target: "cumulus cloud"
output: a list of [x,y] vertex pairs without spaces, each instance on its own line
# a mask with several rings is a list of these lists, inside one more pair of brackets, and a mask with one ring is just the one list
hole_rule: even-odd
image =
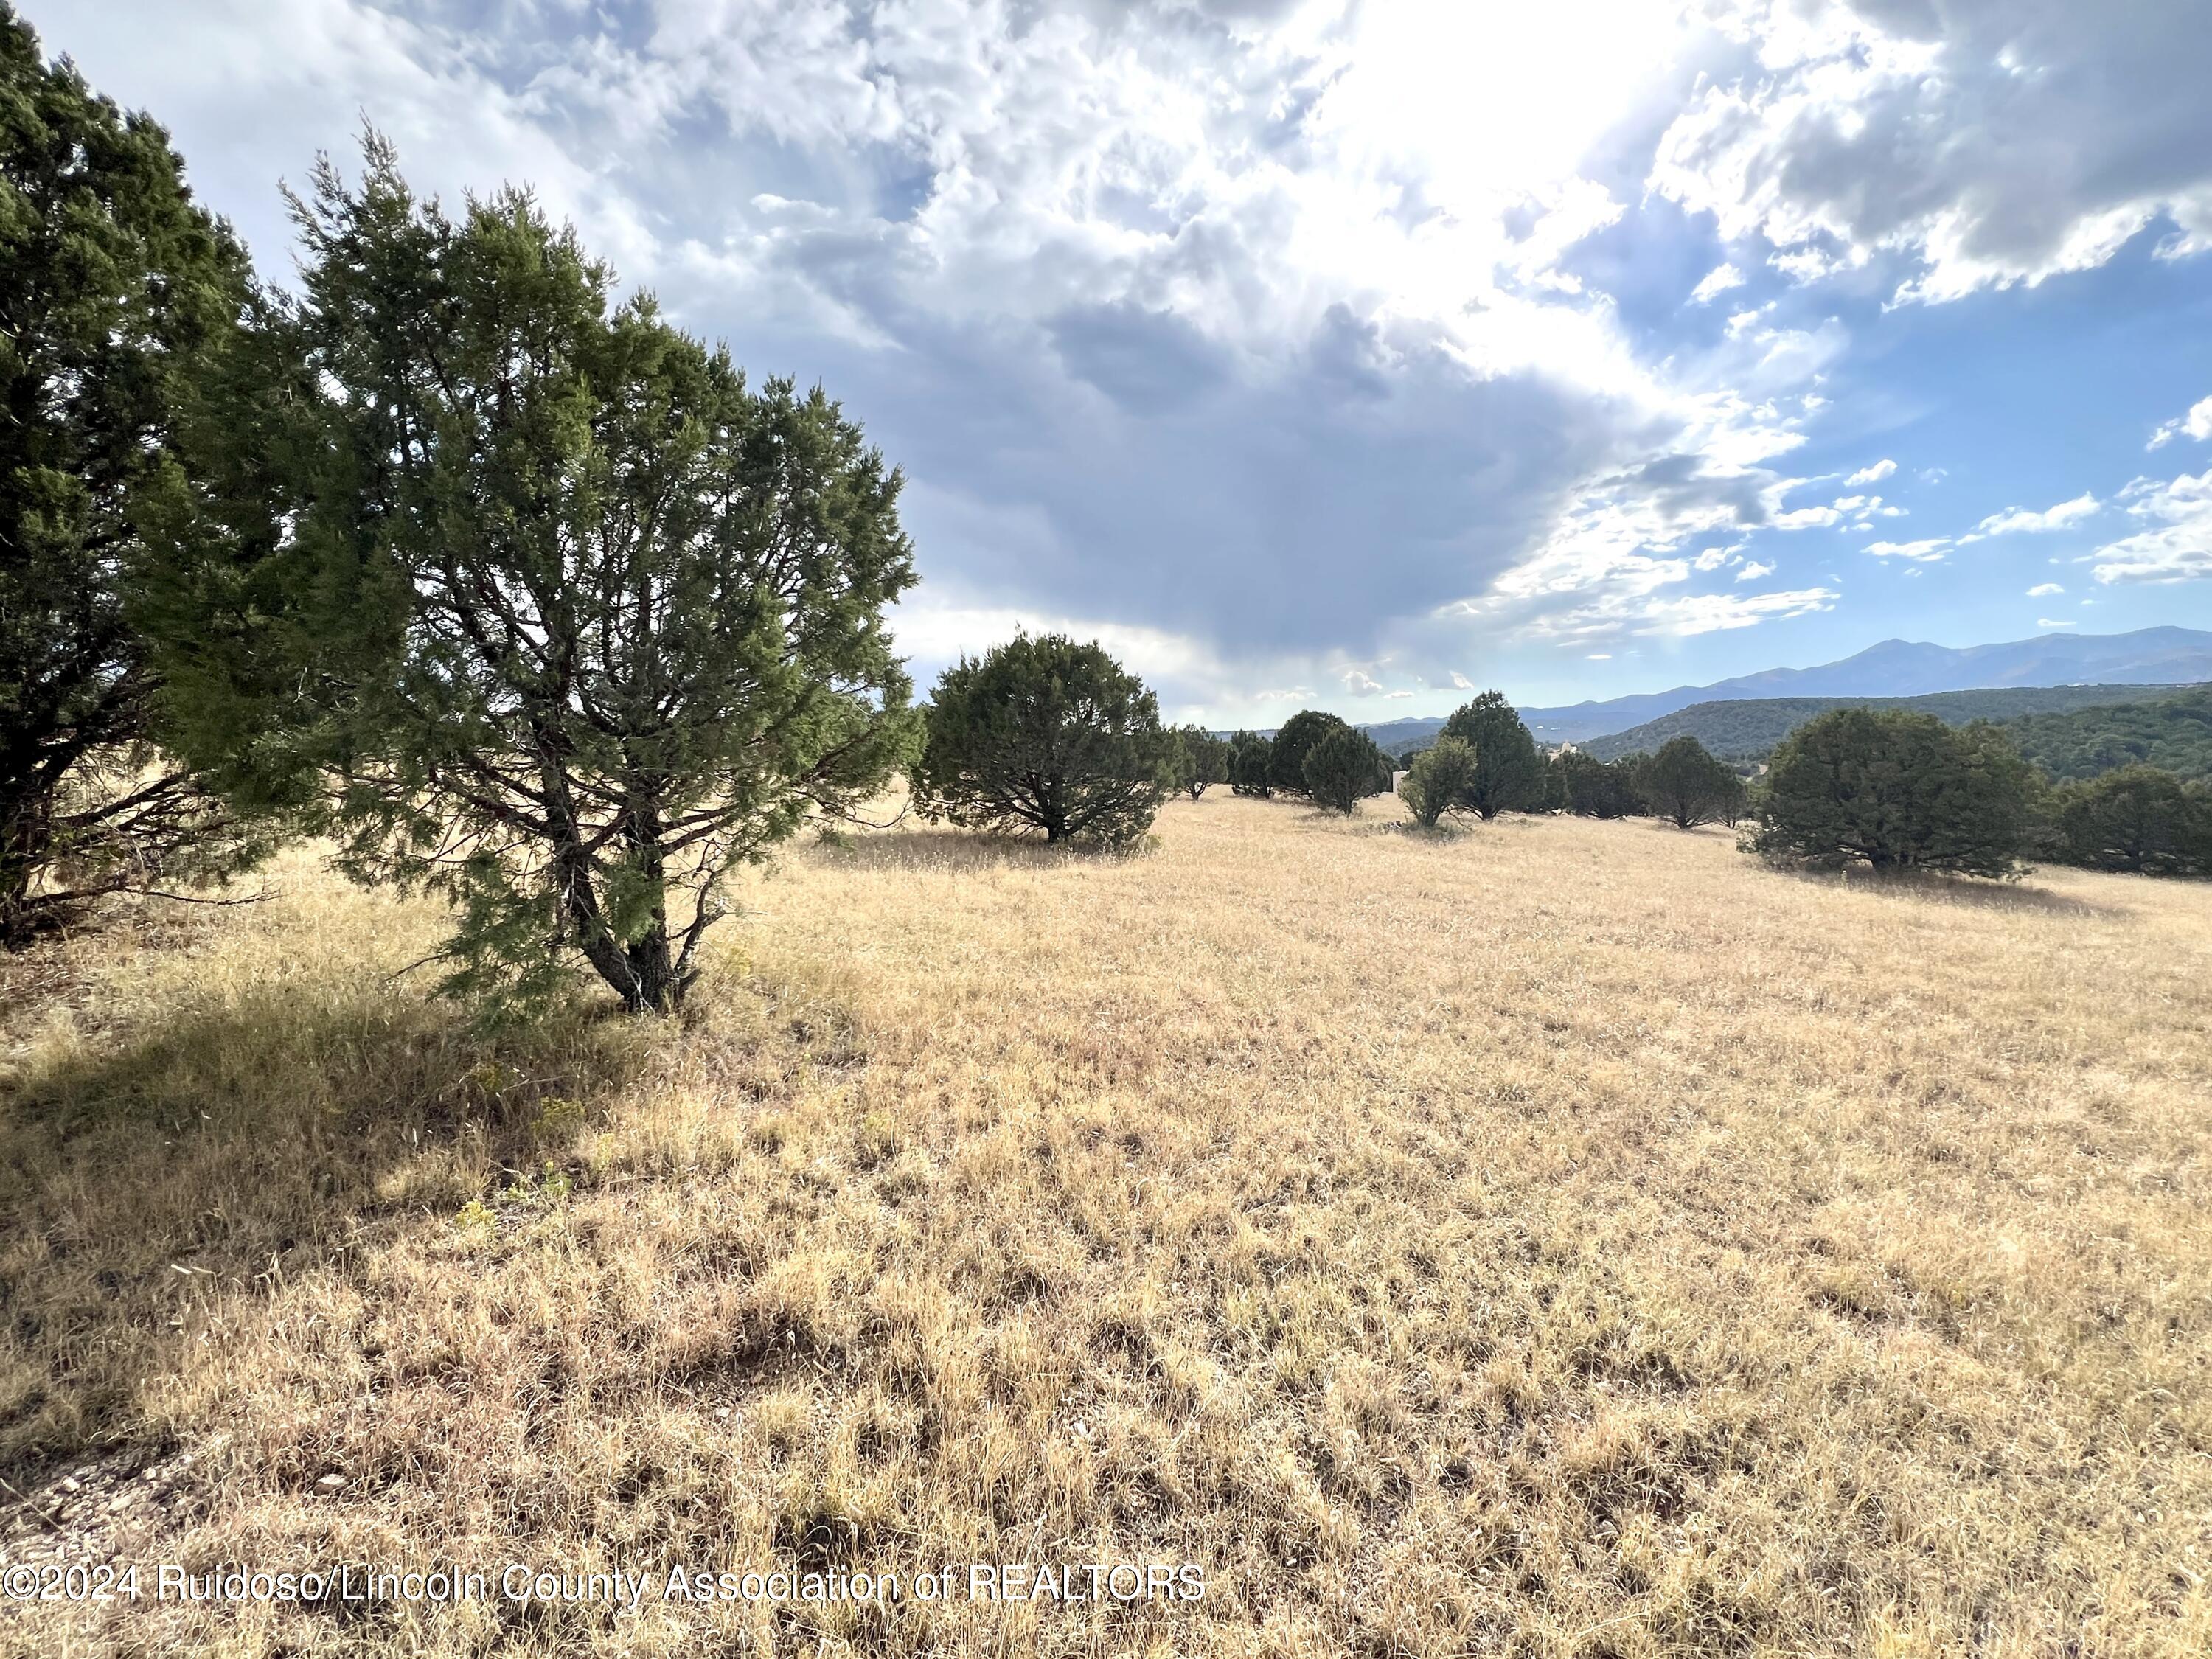
[[2121,492],[2118,501],[2129,515],[2151,526],[2098,549],[2093,556],[2093,573],[2099,583],[2171,583],[2212,577],[2212,469],[2194,476],[2185,474],[2166,482],[2139,478]]
[[1729,240],[1760,235],[1779,251],[1772,263],[1801,278],[1864,267],[1885,254],[1911,262],[1899,299],[1940,302],[1991,286],[2035,283],[2103,263],[2139,232],[2163,222],[2162,253],[2175,258],[2212,249],[2212,101],[2203,95],[2207,63],[2203,19],[2189,5],[2112,9],[2060,0],[1933,5],[1912,0],[1738,0],[1717,8],[1717,27],[1736,47],[1664,132],[1650,176],[1651,187],[1692,210],[1712,212]]
[[1713,631],[1747,627],[1764,621],[1796,617],[1831,608],[1840,594],[1824,587],[1753,595],[1701,594],[1659,600],[1647,608],[1636,633],[1686,637]]
[[2201,441],[2212,440],[2212,395],[2193,404],[2185,414],[2161,423],[2154,431],[2146,447],[2154,451],[2181,437]]
[[2063,586],[2056,582],[2045,582],[2030,587],[2027,591],[2027,597],[2045,597],[2062,594],[2064,591]]
[[1952,543],[1947,538],[1936,538],[1902,543],[1883,540],[1869,544],[1864,550],[1876,556],[1919,562],[1935,562],[1942,559]]
[[2036,625],[2040,628],[2053,629],[2072,627],[2077,625],[2075,619],[2063,619],[2039,618]]
[[1754,561],[1745,563],[1736,573],[1735,580],[1739,582],[1758,580],[1772,574],[1775,568],[1772,564]]
[[1983,519],[1972,533],[1960,539],[1967,542],[1994,535],[2045,532],[2069,528],[2098,514],[2103,506],[2092,493],[2086,492],[2080,496],[2039,512],[2014,507]]
[[1896,462],[1893,459],[1885,458],[1852,473],[1846,480],[1847,484],[1852,486],[1865,485],[1881,482],[1894,475],[1898,469]]

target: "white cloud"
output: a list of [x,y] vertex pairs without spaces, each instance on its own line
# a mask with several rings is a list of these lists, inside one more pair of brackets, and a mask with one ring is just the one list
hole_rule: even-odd
[[1613,653],[1600,652],[1586,653],[1585,660],[1596,661],[1607,661],[1612,659]]
[[1894,475],[1898,469],[1895,460],[1885,458],[1852,473],[1846,480],[1847,485],[1853,486],[1865,485],[1881,482]]
[[2118,500],[2130,515],[2153,526],[2098,549],[2092,556],[2094,574],[2100,583],[2171,583],[2212,577],[2212,467],[2197,476],[2184,474],[2167,483],[2139,477],[2121,492]]
[[1650,176],[1650,186],[1691,210],[1713,212],[1727,240],[1762,235],[1779,251],[1771,263],[1800,276],[1858,270],[1899,256],[1912,268],[1897,297],[1929,302],[2095,266],[2160,219],[2172,226],[2159,252],[2174,258],[2212,249],[2212,100],[2204,97],[2204,19],[2187,4],[2124,10],[2062,0],[1933,6],[1884,0],[1718,0],[1715,27],[1735,48],[1665,132]]
[[1455,671],[1449,674],[1449,684],[1453,688],[1460,690],[1474,690],[1473,683],[1461,672]]
[[1990,535],[2045,532],[2069,528],[2094,516],[2103,506],[2092,493],[2086,492],[2080,496],[2038,512],[2015,507],[1984,518],[1964,540],[1976,540]]
[[1747,279],[1733,264],[1724,263],[1707,273],[1694,288],[1690,297],[1692,303],[1704,304],[1727,290],[1742,286]]
[[2212,397],[2208,397],[2193,405],[2185,415],[2166,422],[2157,428],[2146,447],[2156,451],[2180,436],[2200,441],[2212,440]]
[[1885,540],[1869,544],[1864,550],[1877,556],[1921,562],[1939,562],[1952,544],[1948,539],[1938,538],[1901,543]]
[[1347,691],[1357,696],[1370,696],[1381,692],[1383,689],[1382,684],[1363,671],[1355,669],[1345,672],[1341,677],[1341,682]]
[[2062,585],[2056,582],[2046,582],[2033,586],[2027,590],[2027,597],[2047,597],[2063,593],[2064,590]]
[[2075,619],[2061,619],[2039,618],[2036,624],[2039,628],[2053,629],[2072,627],[2077,625]]
[[1685,637],[1719,630],[1739,629],[1765,621],[1788,618],[1831,608],[1840,594],[1822,586],[1815,588],[1756,595],[1692,595],[1660,601],[1649,607],[1636,633]]
[[1754,561],[1745,564],[1736,574],[1735,580],[1739,582],[1761,579],[1771,574],[1775,568],[1772,564]]

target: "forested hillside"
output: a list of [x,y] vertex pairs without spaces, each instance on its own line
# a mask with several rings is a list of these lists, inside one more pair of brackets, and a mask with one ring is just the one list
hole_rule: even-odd
[[2199,687],[2170,698],[2033,715],[2008,722],[2021,752],[2052,776],[2063,779],[2087,779],[2130,763],[2144,763],[2187,779],[2212,779],[2212,687]]
[[[1741,763],[1759,760],[1800,725],[1838,706],[1911,709],[1933,714],[1954,726],[1984,719],[2026,724],[2031,720],[2058,721],[2051,742],[2074,745],[2096,742],[2110,710],[2124,707],[2136,712],[2161,708],[2177,693],[2197,699],[2196,741],[2204,741],[2204,701],[2212,692],[2202,688],[2125,685],[2081,685],[2041,688],[2006,687],[1893,698],[1805,697],[1721,701],[1697,704],[1618,733],[1590,739],[1577,746],[1600,760],[1656,750],[1674,737],[1692,735],[1718,758]],[[2117,750],[2113,766],[2144,756]],[[2033,758],[2042,758],[2021,732],[2022,748]],[[2059,772],[2058,775],[2088,775],[2108,766],[2097,766],[2089,773]]]

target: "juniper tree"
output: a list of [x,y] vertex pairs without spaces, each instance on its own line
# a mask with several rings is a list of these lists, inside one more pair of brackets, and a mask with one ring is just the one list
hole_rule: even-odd
[[1042,832],[1048,841],[1087,840],[1107,845],[1124,845],[1145,834],[1174,780],[1175,736],[1160,726],[1155,696],[1096,642],[1079,644],[1063,635],[1020,636],[976,659],[965,657],[940,678],[927,712],[927,744],[913,776],[916,799],[926,815],[972,828]]
[[1861,860],[1878,868],[1917,868],[1999,877],[2016,873],[2031,832],[2031,771],[2002,730],[1984,722],[1954,729],[1932,715],[1910,711],[1844,708],[1828,711],[1798,728],[1774,750],[1759,795],[1759,823],[1745,845],[1770,857],[1832,866]]
[[2057,798],[2056,853],[2063,861],[2091,868],[2154,874],[2212,873],[2212,801],[2189,793],[2173,774],[2145,764],[2121,767],[2090,781],[2066,785]]
[[1328,712],[1308,709],[1297,712],[1277,731],[1270,744],[1268,781],[1274,793],[1297,795],[1308,793],[1305,775],[1305,760],[1316,744],[1332,732],[1352,730],[1340,717]]
[[1176,781],[1194,800],[1201,797],[1208,787],[1227,781],[1231,755],[1231,744],[1201,727],[1188,724],[1176,731]]
[[1637,771],[1647,757],[1638,755],[1608,763],[1600,761],[1583,750],[1567,749],[1549,763],[1559,781],[1563,810],[1572,814],[1607,819],[1635,815],[1645,809],[1636,783]]
[[1230,781],[1234,793],[1266,799],[1272,793],[1272,744],[1268,738],[1250,731],[1238,731],[1231,740]]
[[33,31],[0,3],[0,945],[16,949],[104,894],[222,872],[244,859],[252,847],[186,769],[160,750],[161,692],[134,612],[150,556],[148,525],[186,515],[205,458],[190,412],[236,331],[248,294],[247,259],[228,229],[194,204],[161,128],[94,94],[69,64],[47,64]]
[[1686,734],[1674,737],[1637,767],[1632,782],[1636,793],[1654,814],[1684,830],[1736,816],[1741,806],[1744,786],[1734,772],[1708,753],[1695,737]]
[[819,813],[849,813],[911,752],[915,728],[883,611],[915,579],[896,507],[901,483],[833,401],[776,380],[753,389],[728,358],[665,323],[648,295],[615,302],[611,273],[516,189],[469,201],[458,217],[410,193],[387,143],[371,134],[358,187],[319,161],[309,196],[291,202],[303,241],[300,294],[270,325],[297,372],[243,413],[265,423],[270,530],[205,540],[195,578],[167,596],[167,660],[196,710],[190,739],[238,792],[289,801],[338,842],[342,867],[358,878],[437,891],[458,906],[448,987],[541,997],[576,954],[635,1011],[672,1009],[692,982],[726,876]]
[[1475,753],[1475,773],[1457,803],[1487,821],[1501,811],[1532,811],[1540,801],[1543,782],[1542,761],[1531,734],[1501,691],[1489,690],[1459,708],[1446,720],[1443,734],[1465,740]]
[[1416,757],[1398,791],[1419,824],[1433,829],[1445,812],[1455,810],[1466,797],[1474,778],[1477,760],[1472,747],[1458,737],[1443,736]]
[[1354,811],[1359,799],[1377,793],[1377,771],[1381,758],[1371,739],[1340,721],[1323,732],[1307,750],[1303,767],[1304,792],[1318,805],[1348,815]]

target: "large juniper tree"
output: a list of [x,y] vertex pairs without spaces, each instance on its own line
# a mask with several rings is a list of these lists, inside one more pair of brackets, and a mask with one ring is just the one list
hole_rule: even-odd
[[1294,795],[1309,793],[1304,763],[1317,744],[1333,733],[1353,730],[1339,716],[1325,711],[1306,709],[1293,714],[1277,732],[1270,743],[1268,781],[1273,793]]
[[916,799],[927,816],[980,829],[1042,833],[1048,842],[1078,840],[1121,846],[1145,834],[1175,780],[1176,735],[1161,726],[1155,696],[1096,642],[1079,644],[1064,635],[1021,636],[976,659],[965,658],[941,676],[927,712],[927,745],[913,775]]
[[204,457],[191,441],[201,383],[231,342],[247,295],[247,261],[228,230],[193,203],[161,128],[95,95],[68,64],[47,64],[32,31],[0,3],[0,945],[17,948],[100,895],[210,872],[245,849],[191,775],[150,744],[160,727],[160,686],[133,619],[132,597],[147,570],[147,526],[186,514]]
[[649,297],[613,302],[611,274],[515,189],[469,203],[457,217],[409,192],[388,146],[372,135],[357,188],[323,161],[294,211],[304,240],[300,297],[275,320],[271,379],[299,368],[240,415],[264,422],[276,533],[207,544],[195,580],[168,596],[169,655],[195,711],[191,738],[241,792],[309,800],[307,816],[337,837],[344,868],[360,878],[433,889],[459,905],[448,985],[460,990],[542,994],[576,953],[634,1010],[670,1010],[690,986],[725,876],[817,813],[844,814],[878,788],[914,744],[908,684],[884,630],[884,608],[915,580],[895,507],[901,483],[834,402],[775,380],[754,390],[729,360],[664,322]]
[[1447,720],[1442,734],[1461,739],[1474,750],[1474,772],[1457,803],[1487,821],[1502,811],[1532,811],[1540,804],[1544,783],[1543,762],[1530,732],[1502,692],[1490,690],[1459,708]]
[[2003,878],[2016,872],[2033,832],[2031,770],[2003,732],[1984,721],[1954,729],[1930,714],[1851,707],[1830,710],[1796,729],[1773,753],[1759,798],[1759,823],[1746,846],[1771,858],[1832,866],[1862,860],[1882,869],[1924,869]]
[[2173,774],[2138,763],[2117,769],[2089,781],[2068,783],[2057,793],[2054,851],[2063,861],[2092,868],[2154,874],[2212,873],[2212,801],[2190,792]]

